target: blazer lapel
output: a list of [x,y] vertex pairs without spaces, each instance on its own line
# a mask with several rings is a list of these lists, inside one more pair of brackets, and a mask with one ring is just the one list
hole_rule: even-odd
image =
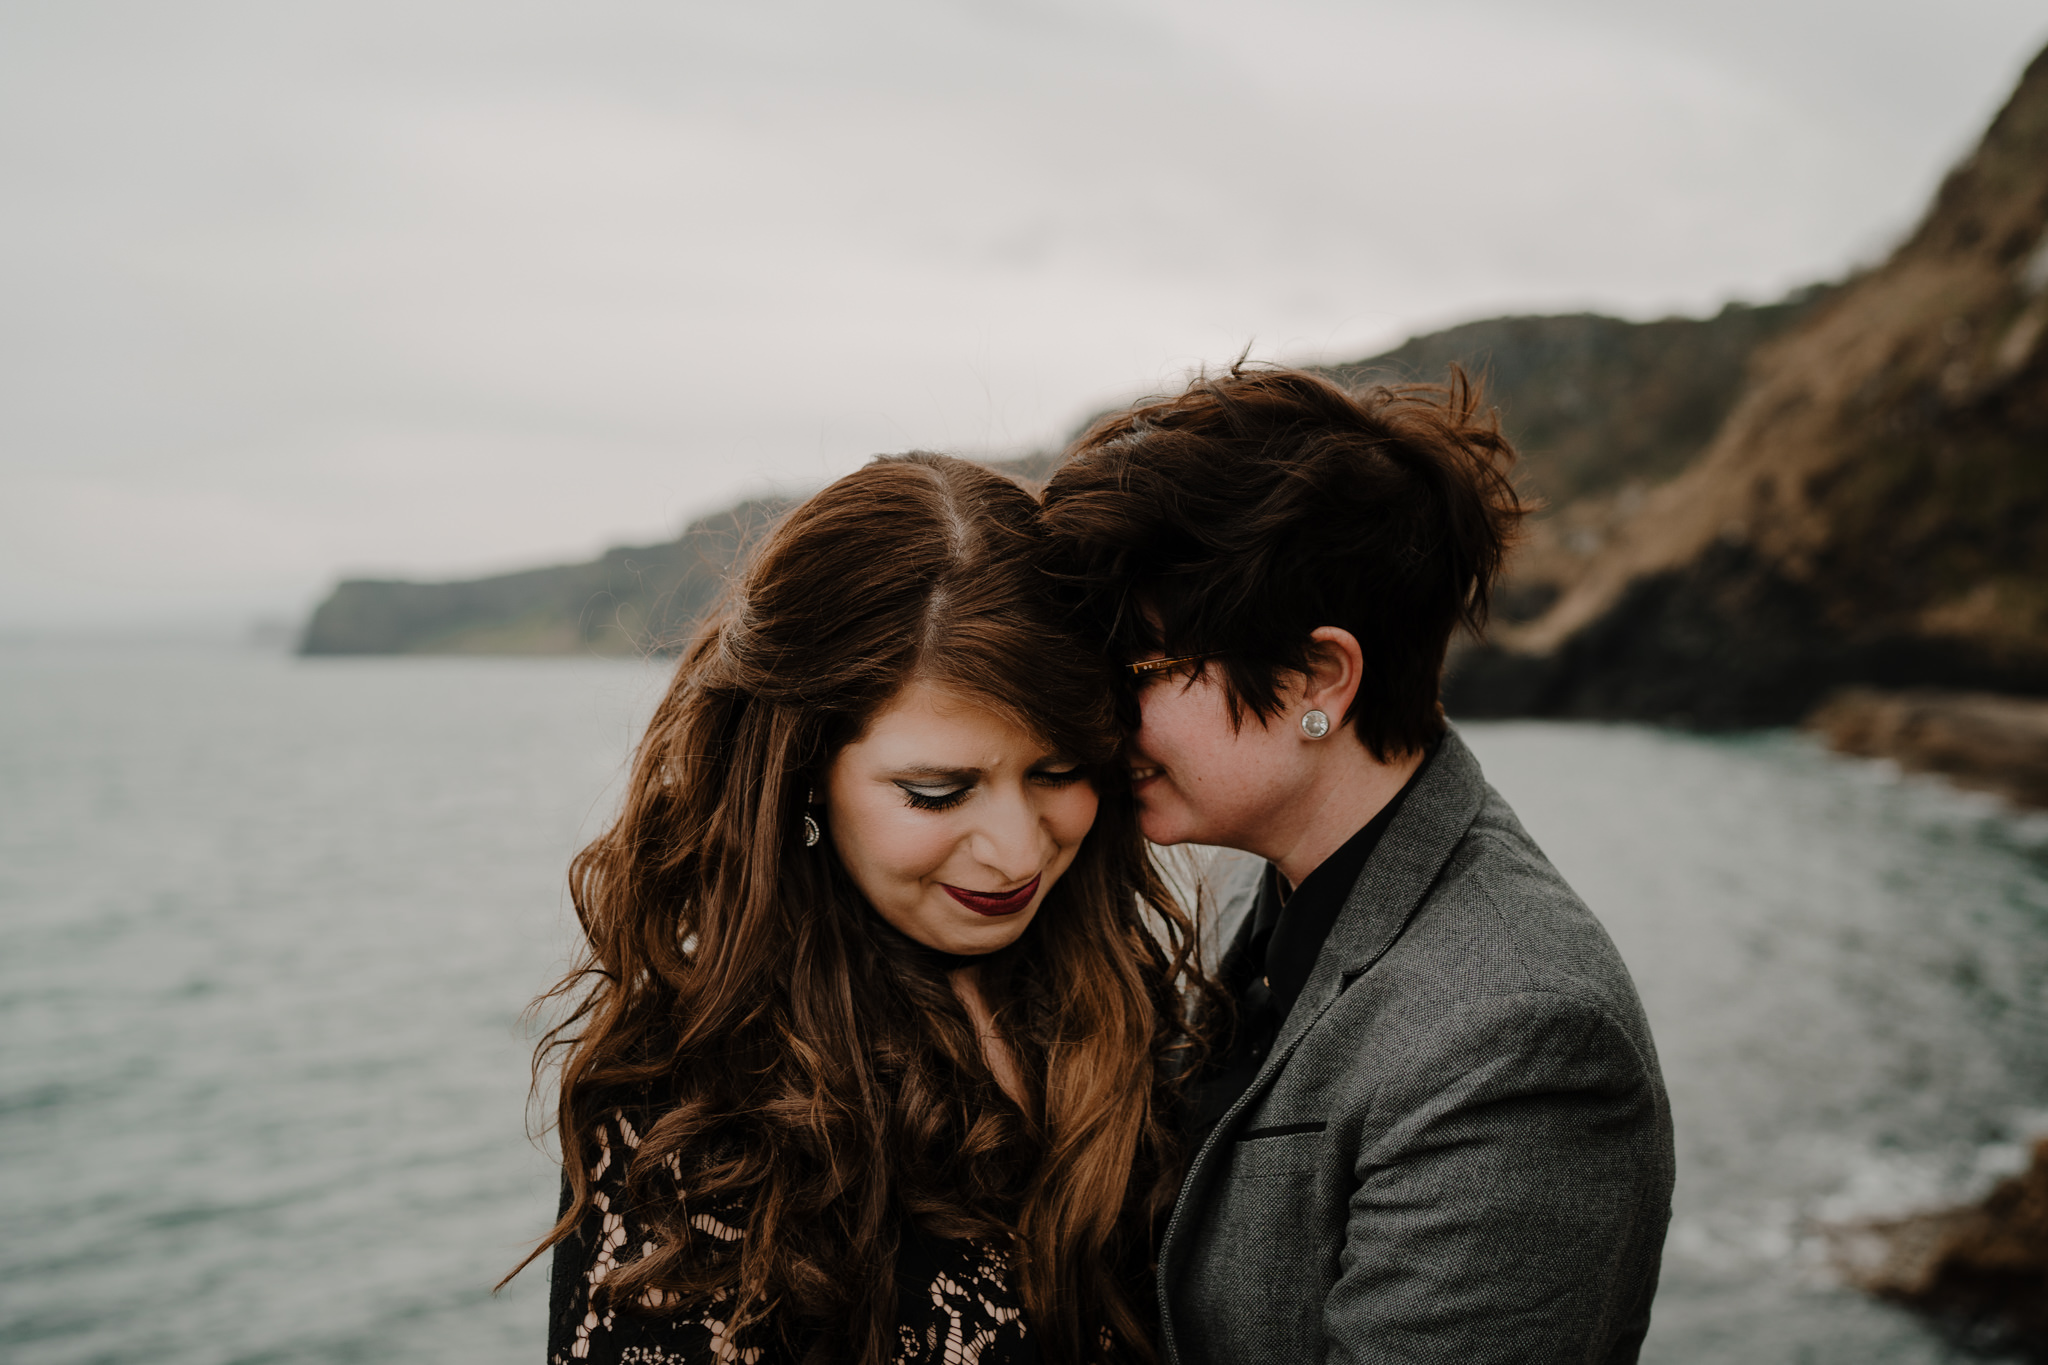
[[1178,1362],[1168,1287],[1172,1261],[1194,1210],[1201,1205],[1221,1163],[1218,1155],[1299,1044],[1353,980],[1367,971],[1396,941],[1481,808],[1488,789],[1475,756],[1453,730],[1447,730],[1422,777],[1409,794],[1354,885],[1271,1054],[1250,1085],[1216,1123],[1199,1150],[1182,1185],[1159,1250],[1158,1287],[1168,1362]]

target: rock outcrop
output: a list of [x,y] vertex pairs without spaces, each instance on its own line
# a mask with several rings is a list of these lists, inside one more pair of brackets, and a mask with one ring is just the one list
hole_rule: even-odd
[[1872,1294],[1921,1311],[1965,1346],[2005,1357],[2048,1362],[2048,1138],[2034,1144],[2030,1169],[1998,1184],[1982,1202],[1954,1209],[1828,1229],[1832,1260],[1845,1279]]
[[1992,792],[2020,805],[2048,809],[2048,700],[1922,689],[1889,692],[1866,688],[1848,688],[1831,695],[1804,723],[1839,752],[1890,759],[1909,771],[1940,773],[1965,788]]
[[1918,229],[1883,265],[1844,284],[1751,357],[1746,385],[1711,443],[1692,465],[1611,522],[1604,544],[1576,565],[1553,563],[1555,601],[1535,619],[1501,629],[1492,645],[1462,654],[1446,699],[1456,714],[1621,717],[1715,726],[1791,723],[1839,684],[1922,685],[2048,693],[2048,328],[2048,54],[2036,58],[1975,152],[1950,174]]

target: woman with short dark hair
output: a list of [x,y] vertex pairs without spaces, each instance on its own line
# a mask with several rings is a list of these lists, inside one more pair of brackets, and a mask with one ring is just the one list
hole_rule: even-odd
[[574,1008],[541,1048],[561,1063],[556,1122],[566,1165],[562,1214],[541,1248],[554,1250],[550,1362],[996,1362],[1152,1359],[1151,1255],[1181,1170],[1173,1116],[1192,928],[1151,865],[1136,827],[1103,662],[1069,635],[1047,595],[1034,499],[1013,481],[961,461],[921,454],[878,460],[801,504],[766,539],[721,610],[694,638],[640,745],[621,814],[575,861],[571,888],[588,944],[584,961],[555,991]]
[[1106,650],[1126,661],[1135,727],[1127,745],[1142,829],[1154,842],[1215,844],[1249,853],[1248,875],[1218,898],[1237,926],[1218,971],[1236,1006],[1233,1032],[1192,1092],[1196,1154],[1159,1256],[1162,1352],[1169,1365],[1305,1360],[1456,1361],[1463,1365],[1627,1365],[1646,1332],[1674,1178],[1670,1113],[1647,1021],[1626,969],[1601,926],[1524,830],[1438,704],[1447,644],[1459,626],[1477,627],[1523,509],[1507,474],[1514,453],[1471,386],[1342,388],[1311,372],[1243,365],[1098,420],[1049,479],[1043,503],[1062,569]]

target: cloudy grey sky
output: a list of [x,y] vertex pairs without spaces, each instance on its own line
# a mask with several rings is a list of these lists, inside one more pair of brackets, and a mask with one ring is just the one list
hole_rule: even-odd
[[1077,417],[1252,345],[1265,358],[1345,358],[1467,316],[1591,307],[1641,317],[1765,298],[1883,253],[2048,37],[2040,0],[1422,3],[1418,0],[837,0],[586,0],[574,5],[511,0],[12,0],[0,21],[0,630],[298,616],[339,573],[467,574],[587,554],[611,542],[658,537],[742,492],[813,485],[884,449],[1006,451],[1053,443]]

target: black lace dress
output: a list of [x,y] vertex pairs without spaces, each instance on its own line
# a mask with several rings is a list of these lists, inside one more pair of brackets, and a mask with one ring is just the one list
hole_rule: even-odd
[[[641,1139],[630,1118],[617,1113],[597,1131],[600,1155],[592,1171],[595,1202],[576,1232],[555,1247],[552,1269],[548,1365],[789,1365],[770,1346],[736,1342],[729,1336],[729,1317],[718,1304],[683,1313],[655,1314],[623,1311],[595,1293],[623,1253],[630,1255],[639,1231],[623,1196],[623,1168]],[[897,1263],[899,1311],[894,1365],[1036,1365],[1039,1359],[1012,1285],[1007,1251],[982,1242],[936,1240],[906,1235]],[[698,1235],[731,1241],[741,1237],[741,1230],[702,1212],[689,1220]]]

